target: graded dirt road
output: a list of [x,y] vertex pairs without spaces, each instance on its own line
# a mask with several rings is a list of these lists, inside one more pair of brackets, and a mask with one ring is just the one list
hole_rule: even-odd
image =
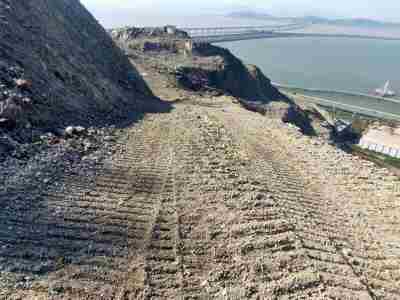
[[[87,179],[71,174],[65,174],[63,193],[55,188],[39,192],[31,204],[20,200],[17,191],[0,211],[0,298],[5,299],[400,299],[400,251],[398,242],[400,209],[398,193],[394,192],[398,180],[383,171],[376,171],[380,178],[353,175],[357,171],[348,164],[360,165],[362,170],[374,170],[372,166],[344,155],[343,165],[335,164],[334,159],[338,152],[328,145],[306,144],[307,139],[280,122],[243,109],[229,97],[196,97],[182,93],[185,99],[174,102],[172,112],[147,114],[143,120],[126,130],[126,139],[121,142],[124,150],[99,166],[93,185]],[[164,98],[176,96],[181,92],[153,87]],[[374,183],[385,181],[385,190],[377,189]]]

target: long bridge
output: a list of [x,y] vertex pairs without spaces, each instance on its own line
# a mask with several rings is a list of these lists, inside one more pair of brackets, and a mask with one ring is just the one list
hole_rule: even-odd
[[360,35],[341,33],[332,34],[320,33],[297,33],[292,31],[303,29],[313,24],[311,23],[304,22],[300,23],[294,23],[274,25],[248,26],[230,26],[208,27],[179,27],[179,29],[187,32],[195,43],[201,43],[205,42],[210,43],[234,41],[269,38],[286,37],[335,37],[354,38],[371,39],[394,40],[400,40],[400,38],[392,37],[383,37],[371,35]]
[[208,43],[217,42],[232,41],[254,39],[285,36],[289,34],[285,32],[300,29],[302,29],[310,25],[309,23],[292,23],[290,24],[271,25],[251,26],[236,26],[214,27],[188,27],[178,28],[189,34],[195,43],[208,42]]

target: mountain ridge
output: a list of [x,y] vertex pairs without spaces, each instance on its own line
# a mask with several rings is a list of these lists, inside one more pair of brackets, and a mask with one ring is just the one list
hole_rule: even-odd
[[351,18],[330,18],[319,16],[310,15],[302,17],[277,17],[272,15],[264,12],[259,12],[256,10],[241,10],[228,13],[224,16],[231,18],[243,18],[247,19],[251,18],[261,20],[290,20],[296,22],[310,22],[320,24],[334,25],[345,26],[368,27],[400,27],[400,23],[390,22],[368,18],[359,17]]

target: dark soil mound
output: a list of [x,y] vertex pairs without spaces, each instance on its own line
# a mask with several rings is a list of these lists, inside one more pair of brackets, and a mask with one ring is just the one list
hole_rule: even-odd
[[282,96],[276,88],[271,85],[270,79],[265,76],[256,66],[244,64],[228,50],[208,44],[204,46],[196,49],[200,56],[207,57],[222,57],[222,62],[219,66],[217,63],[215,71],[214,69],[211,77],[215,86],[219,87],[237,97],[240,97],[249,100],[268,102],[272,100],[282,100]]

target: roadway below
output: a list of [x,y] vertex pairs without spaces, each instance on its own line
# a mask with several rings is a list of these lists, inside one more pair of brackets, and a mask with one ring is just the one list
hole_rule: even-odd
[[274,84],[282,92],[293,98],[300,97],[305,101],[311,102],[325,106],[371,117],[375,117],[390,120],[400,120],[400,100],[393,98],[384,98],[371,96],[364,94],[360,94],[338,91],[327,91],[307,89],[297,88]]

